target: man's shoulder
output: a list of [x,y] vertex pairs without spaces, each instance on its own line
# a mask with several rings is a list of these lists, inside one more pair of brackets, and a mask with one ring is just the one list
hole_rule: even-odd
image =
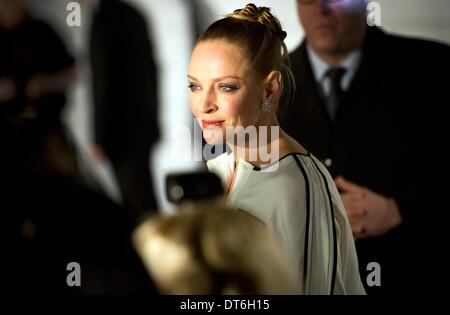
[[296,84],[299,84],[299,80],[302,81],[303,79],[299,77],[299,74],[305,74],[305,70],[309,67],[307,66],[309,62],[307,56],[306,46],[306,42],[304,39],[299,46],[292,50],[289,54],[290,68],[293,73],[294,73],[296,81]]
[[293,49],[289,52],[289,56],[291,64],[298,62],[300,60],[305,56],[306,52],[306,42],[304,39],[300,44],[300,45]]
[[450,52],[450,46],[446,43],[437,41],[433,39],[422,38],[417,36],[412,36],[404,35],[388,32],[378,28],[369,29],[368,34],[369,38],[378,38],[374,41],[384,44],[381,46],[388,46],[392,49],[391,52],[416,54],[419,53],[438,53],[438,54]]

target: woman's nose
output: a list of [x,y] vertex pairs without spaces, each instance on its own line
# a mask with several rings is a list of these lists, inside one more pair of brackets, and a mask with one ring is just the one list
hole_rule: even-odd
[[204,96],[200,101],[199,104],[199,108],[198,108],[201,113],[211,113],[215,112],[218,108],[217,104],[217,100],[215,96],[214,92],[211,92],[207,91]]

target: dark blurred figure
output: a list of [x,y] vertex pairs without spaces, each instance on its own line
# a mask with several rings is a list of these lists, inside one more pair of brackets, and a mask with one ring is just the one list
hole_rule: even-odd
[[[445,80],[438,79],[436,72],[449,73],[448,57],[450,53],[449,46],[432,42],[389,35],[379,28],[366,26],[366,1],[360,0],[331,1],[297,0],[298,12],[306,37],[301,46],[291,54],[292,69],[296,79],[296,98],[291,107],[289,116],[281,117],[281,125],[287,132],[300,141],[327,166],[334,177],[347,211],[356,241],[361,275],[368,293],[400,293],[425,287],[426,282],[434,280],[430,271],[436,269],[433,247],[438,238],[429,239],[434,232],[427,220],[435,216],[435,209],[427,199],[425,178],[429,143],[436,135],[429,129],[434,108],[445,102]],[[367,270],[368,262],[378,262],[381,267],[381,286],[368,287],[365,280],[371,270]]]
[[74,151],[68,140],[60,118],[61,112],[65,104],[65,91],[76,76],[72,57],[67,52],[62,42],[55,32],[45,23],[31,18],[19,0],[0,0],[0,114],[1,142],[11,142],[23,151],[18,154],[22,157],[28,156],[27,168],[34,172],[55,173],[77,175],[77,165]]
[[[134,225],[127,212],[101,195],[91,190],[78,175],[74,151],[66,137],[60,118],[65,102],[64,91],[74,78],[73,61],[56,35],[46,24],[30,18],[18,0],[0,0],[0,185],[2,218],[0,222],[2,237],[2,283],[9,294],[16,294],[141,293],[154,293],[152,283],[138,257],[131,246],[131,232]],[[73,269],[67,270],[69,262],[79,263],[81,270],[81,286],[70,287],[65,280]]]
[[[6,166],[2,160],[0,186],[3,195],[1,228],[4,244],[2,252],[2,283],[9,294],[149,294],[156,293],[152,283],[139,258],[131,246],[131,233],[134,225],[125,210],[105,197],[92,190],[73,178],[59,175],[31,175],[23,173],[21,165],[13,162]],[[72,270],[67,267],[73,261],[80,265],[80,286],[68,286],[67,279]]]
[[135,9],[120,1],[112,0],[100,1],[93,19],[90,42],[90,50],[93,80],[93,88],[95,107],[95,139],[97,147],[95,154],[99,158],[106,157],[111,161],[121,192],[124,206],[131,211],[134,217],[139,220],[145,211],[157,209],[152,179],[149,168],[149,157],[151,146],[159,139],[158,117],[157,106],[158,102],[157,71],[146,23],[142,16]]

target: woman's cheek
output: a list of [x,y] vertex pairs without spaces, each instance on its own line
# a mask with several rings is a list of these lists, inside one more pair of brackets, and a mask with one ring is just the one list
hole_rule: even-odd
[[189,106],[189,107],[191,111],[194,115],[196,117],[198,116],[196,110],[196,108],[194,104],[195,104],[195,98],[193,96],[189,96],[188,102]]
[[223,105],[223,112],[227,117],[231,118],[240,116],[243,110],[243,107],[241,102],[229,102]]

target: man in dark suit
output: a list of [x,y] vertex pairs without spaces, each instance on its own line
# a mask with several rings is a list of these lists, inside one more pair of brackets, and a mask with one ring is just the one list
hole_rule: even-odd
[[97,147],[96,153],[100,158],[104,155],[111,161],[122,195],[124,206],[132,212],[137,221],[146,210],[157,208],[152,181],[149,171],[149,154],[151,147],[157,140],[159,136],[159,130],[157,122],[157,106],[158,102],[157,85],[157,71],[146,23],[138,11],[123,2],[115,0],[102,0],[93,18],[90,43],[91,60],[93,77],[93,87],[95,107],[95,139]]
[[[444,100],[444,82],[436,79],[436,69],[447,73],[450,69],[446,60],[450,54],[448,46],[421,40],[403,38],[387,34],[378,27],[367,27],[365,15],[365,0],[334,1],[312,0],[297,0],[298,13],[305,32],[305,41],[290,56],[292,70],[296,80],[296,94],[294,102],[288,107],[289,115],[280,115],[281,125],[285,131],[299,141],[325,164],[333,175],[345,206],[356,241],[362,279],[368,293],[403,292],[416,289],[428,279],[429,266],[434,262],[431,256],[430,243],[426,242],[428,228],[423,219],[430,216],[434,210],[429,204],[425,194],[426,154],[431,131],[429,127],[433,106]],[[377,277],[376,268],[370,262],[378,263],[381,271]],[[421,250],[429,249],[425,255]]]

